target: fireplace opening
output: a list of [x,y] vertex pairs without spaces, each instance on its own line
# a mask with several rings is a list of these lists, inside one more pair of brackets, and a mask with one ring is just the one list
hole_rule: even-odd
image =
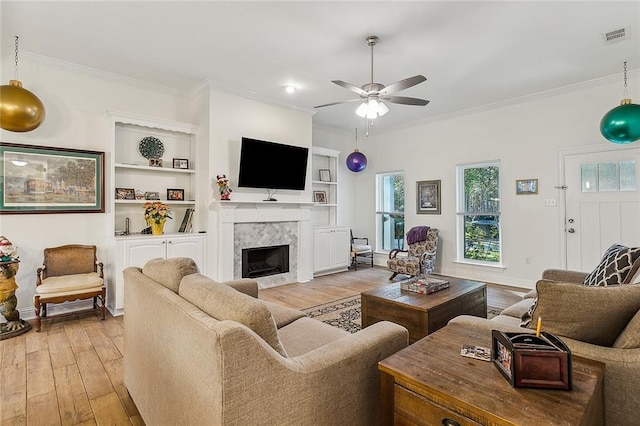
[[277,246],[262,247],[242,249],[242,278],[254,278],[284,273],[289,272],[289,245],[281,245]]

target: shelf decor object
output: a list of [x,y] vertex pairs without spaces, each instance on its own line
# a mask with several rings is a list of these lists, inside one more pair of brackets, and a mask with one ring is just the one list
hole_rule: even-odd
[[6,130],[16,132],[27,132],[35,129],[42,123],[45,117],[45,107],[41,100],[34,94],[23,87],[22,83],[18,78],[18,36],[15,36],[15,79],[9,81],[9,84],[0,86],[0,127]]
[[104,195],[104,152],[8,143],[0,142],[0,202],[0,214],[59,213],[105,213]]
[[160,159],[164,153],[164,145],[157,137],[149,136],[142,139],[139,143],[139,150],[142,156],[150,160],[153,159]]
[[624,98],[621,102],[621,105],[614,108],[604,115],[600,123],[600,130],[603,136],[612,143],[623,144],[631,143],[640,139],[640,105],[632,103],[631,99],[628,98],[627,85],[627,63],[625,60],[624,65]]
[[357,129],[356,127],[355,146],[354,152],[348,155],[346,162],[347,168],[353,172],[361,172],[366,168],[367,164],[367,159],[365,155],[358,150],[357,145],[358,140],[357,135]]
[[167,219],[172,219],[171,210],[167,204],[158,201],[154,202],[145,203],[144,206],[145,211],[144,216],[145,220],[150,227],[153,235],[162,235],[164,226]]

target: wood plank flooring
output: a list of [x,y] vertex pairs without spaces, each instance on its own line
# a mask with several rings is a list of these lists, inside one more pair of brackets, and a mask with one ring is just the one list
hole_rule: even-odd
[[[42,332],[38,333],[32,330],[20,336],[0,341],[0,425],[47,425],[140,425],[144,424],[122,381],[122,364],[124,351],[123,326],[123,317],[112,317],[108,314],[106,321],[100,321],[97,314],[91,313],[44,320]],[[260,291],[260,298],[298,309],[302,309],[350,296],[388,283],[389,272],[384,268],[375,267],[318,277],[307,283],[293,283]],[[490,286],[488,290],[489,306],[505,307],[519,300],[522,293],[508,289]]]

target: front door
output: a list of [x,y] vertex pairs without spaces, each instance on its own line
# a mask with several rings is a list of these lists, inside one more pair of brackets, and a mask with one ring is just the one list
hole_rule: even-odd
[[635,167],[639,162],[640,149],[635,143],[633,147],[603,147],[602,151],[564,155],[564,175],[566,188],[565,199],[566,265],[568,270],[591,272],[599,262],[605,250],[612,244],[617,243],[629,246],[640,246],[640,224],[638,186],[638,178]]

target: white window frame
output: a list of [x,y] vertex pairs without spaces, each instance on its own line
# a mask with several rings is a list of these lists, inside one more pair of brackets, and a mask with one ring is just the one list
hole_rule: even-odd
[[[386,211],[382,209],[385,204],[384,196],[387,195],[383,189],[384,185],[383,183],[385,178],[389,176],[402,175],[406,178],[405,171],[394,171],[392,172],[376,173],[376,216],[375,220],[376,226],[376,252],[386,253],[390,252],[390,250],[383,248],[382,245],[384,229],[382,227],[382,220],[380,220],[381,215],[390,214],[406,217],[406,180],[405,183],[405,211],[400,212],[398,211]],[[400,247],[398,248],[402,249],[405,247]]]
[[498,200],[501,204],[501,192],[500,188],[502,180],[502,173],[500,160],[491,160],[487,161],[461,164],[456,165],[456,187],[457,195],[456,199],[457,203],[456,210],[457,217],[456,224],[456,231],[457,263],[495,267],[504,269],[503,262],[503,238],[502,221],[498,219],[498,226],[499,236],[498,240],[499,246],[499,258],[498,262],[473,259],[468,259],[464,257],[465,241],[465,217],[470,215],[475,216],[483,216],[488,215],[500,217],[500,209],[497,211],[469,212],[465,211],[465,199],[464,176],[465,170],[472,168],[481,168],[494,166],[498,168]]

